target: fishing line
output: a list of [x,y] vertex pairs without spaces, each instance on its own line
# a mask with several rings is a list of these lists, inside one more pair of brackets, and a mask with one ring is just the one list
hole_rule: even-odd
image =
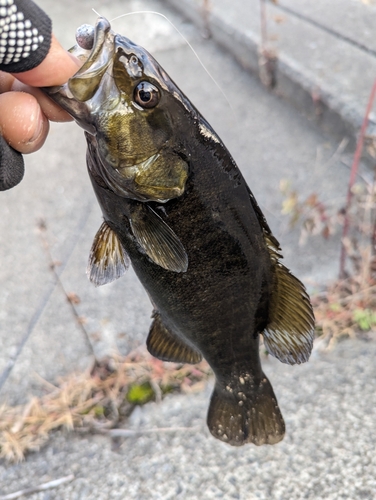
[[7,380],[17,360],[40,318],[45,309],[58,282],[68,263],[79,240],[79,236],[86,225],[90,215],[92,206],[92,202],[90,201],[85,209],[76,229],[72,243],[66,255],[66,257],[59,268],[59,272],[55,272],[52,282],[41,299],[30,321],[26,331],[14,355],[10,357],[0,377],[0,391]]
[[[191,44],[175,25],[164,14],[154,11],[133,11],[135,12],[126,13],[116,17],[110,20],[110,23],[124,17],[132,15],[145,14],[151,14],[159,16],[166,20],[175,30],[181,37],[191,50],[198,61],[204,70],[219,90],[230,108],[235,118],[235,112],[229,100],[224,92],[220,86],[214,78],[201,60],[199,56]],[[93,9],[92,9],[96,15],[101,16]]]

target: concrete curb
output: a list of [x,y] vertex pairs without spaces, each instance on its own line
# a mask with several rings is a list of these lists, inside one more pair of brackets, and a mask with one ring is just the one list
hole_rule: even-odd
[[[321,80],[306,66],[289,54],[287,49],[278,48],[276,60],[273,65],[273,77],[275,84],[272,91],[290,102],[298,109],[305,114],[310,121],[314,121],[325,133],[329,133],[336,139],[340,140],[344,137],[350,138],[348,147],[353,149],[362,123],[365,110],[364,102],[356,99],[356,95],[352,96],[344,96],[339,87],[335,86],[329,81]],[[204,36],[210,35],[217,44],[225,49],[238,61],[241,66],[256,75],[262,81],[264,77],[260,76],[260,35],[258,31],[258,20],[250,28],[234,24],[234,19],[225,16],[230,12],[228,6],[226,11],[226,2],[220,2],[208,11],[204,11],[205,0],[166,0],[169,5],[192,22],[200,29]],[[376,125],[375,118],[371,114],[369,126],[369,131],[374,132]],[[327,35],[323,29],[323,37]]]

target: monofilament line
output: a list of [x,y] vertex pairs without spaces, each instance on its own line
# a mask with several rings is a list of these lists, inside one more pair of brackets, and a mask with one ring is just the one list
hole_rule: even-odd
[[[234,110],[229,100],[224,92],[220,86],[214,78],[201,60],[199,56],[191,44],[175,25],[163,14],[156,11],[133,11],[135,12],[126,13],[116,17],[110,20],[110,23],[119,19],[123,17],[134,15],[145,14],[150,14],[159,16],[166,20],[175,30],[181,37],[191,50],[198,61],[204,70],[215,85],[219,90],[229,106],[234,116],[235,116]],[[101,17],[99,13],[92,9],[95,14]]]

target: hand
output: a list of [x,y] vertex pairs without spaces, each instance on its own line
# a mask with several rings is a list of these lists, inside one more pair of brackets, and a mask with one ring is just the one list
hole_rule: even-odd
[[51,46],[46,58],[34,69],[13,75],[0,71],[0,133],[9,144],[16,150],[22,153],[31,153],[37,151],[43,144],[48,134],[49,128],[49,120],[60,122],[72,120],[71,116],[49,99],[42,91],[35,87],[62,85],[75,73],[81,65],[80,61],[64,50],[52,34]]

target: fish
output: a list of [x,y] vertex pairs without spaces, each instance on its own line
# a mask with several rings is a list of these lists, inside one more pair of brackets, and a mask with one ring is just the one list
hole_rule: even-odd
[[90,253],[87,272],[90,280],[95,286],[105,285],[121,277],[131,265],[149,296],[153,307],[152,322],[146,343],[148,351],[159,360],[181,363],[197,363],[204,358],[215,373],[215,383],[207,415],[207,426],[214,437],[232,446],[274,444],[282,440],[285,433],[285,423],[271,384],[262,369],[259,343],[262,335],[265,349],[283,363],[298,364],[308,361],[313,346],[314,316],[309,296],[304,286],[281,262],[281,249],[252,193],[230,153],[214,130],[153,57],[145,49],[113,30],[106,18],[98,17],[95,27],[80,27],[72,51],[84,64],[65,85],[43,89],[51,98],[69,113],[86,132],[88,173],[103,215],[103,221],[94,239]]

